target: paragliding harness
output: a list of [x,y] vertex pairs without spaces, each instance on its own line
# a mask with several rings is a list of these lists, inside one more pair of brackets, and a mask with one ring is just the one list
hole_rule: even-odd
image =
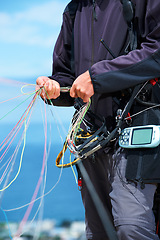
[[[146,83],[135,86],[132,90],[131,96],[129,100],[122,111],[118,114],[116,119],[117,123],[115,128],[110,132],[106,129],[105,119],[95,115],[91,110],[86,111],[90,118],[94,118],[101,122],[102,126],[97,130],[93,132],[88,138],[81,136],[85,133],[80,133],[76,148],[78,153],[78,158],[81,160],[86,158],[98,150],[106,146],[113,140],[118,138],[122,128],[125,120],[131,119],[128,115],[132,108],[132,112],[138,112],[142,111],[142,113],[137,115],[132,122],[132,126],[146,125],[151,124],[160,125],[160,120],[159,118],[160,114],[159,105],[152,102],[148,102],[148,97],[151,97],[152,91],[153,89],[153,94],[158,92],[160,87],[159,83],[159,79],[153,79]],[[160,146],[153,149],[140,149],[128,150],[127,155],[126,180],[131,181],[137,181],[141,183],[141,187],[144,187],[144,183],[160,183],[160,178],[159,174],[160,166],[160,161],[158,161],[160,154]],[[137,48],[137,37],[136,24],[134,20],[135,5],[129,0],[120,0],[123,6],[123,14],[128,26],[129,39],[129,43],[125,51],[125,54]],[[71,60],[71,69],[74,74],[74,21],[78,5],[79,0],[72,0],[66,7],[65,11],[69,11],[72,22],[72,37]],[[160,236],[160,186],[158,186],[154,201],[154,206],[153,210],[156,218],[157,230],[158,235]],[[79,109],[81,103],[76,101],[76,108]],[[111,54],[114,59],[114,56],[107,45],[106,48]],[[79,176],[79,183],[81,188],[81,176]],[[159,97],[157,93],[158,104],[160,101]],[[95,7],[93,3],[93,12]]]
[[[134,99],[140,87],[141,86],[137,86],[133,92],[132,96],[123,113],[118,119],[117,117],[117,123],[116,127],[111,133],[107,130],[106,126],[105,119],[101,117],[96,115],[88,109],[87,114],[88,116],[89,114],[89,118],[92,119],[94,118],[99,121],[102,125],[98,130],[93,133],[92,131],[91,136],[86,139],[86,138],[81,137],[81,142],[83,138],[84,139],[85,139],[84,143],[77,146],[77,149],[76,149],[78,153],[77,158],[83,159],[90,155],[101,148],[102,148],[108,144],[108,142],[112,141],[112,139],[118,137],[121,127],[125,117],[127,112],[127,115],[133,103]],[[125,53],[129,53],[128,52],[137,48],[137,39],[136,24],[134,24],[134,17],[135,7],[133,3],[129,0],[120,0],[123,6],[123,12],[124,18],[128,26],[129,38],[129,42],[125,50]],[[64,12],[69,12],[72,22],[72,32],[71,55],[71,70],[74,74],[75,69],[74,66],[74,22],[76,13],[78,6],[79,0],[72,0],[67,6]],[[112,56],[114,58],[115,56],[103,40],[102,38],[101,41]],[[76,101],[75,108],[78,110],[81,106],[81,101]],[[95,1],[93,1],[93,15],[96,21],[95,5]],[[59,166],[59,159],[61,158],[62,152],[61,152],[58,158],[57,162],[57,166]],[[66,145],[64,149],[67,147]],[[96,141],[95,139],[96,136]]]

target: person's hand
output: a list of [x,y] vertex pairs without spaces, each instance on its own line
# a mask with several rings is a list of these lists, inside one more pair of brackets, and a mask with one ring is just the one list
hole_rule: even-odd
[[88,102],[90,97],[94,94],[94,90],[93,86],[89,72],[90,71],[86,71],[86,72],[77,77],[78,78],[74,81],[72,86],[70,90],[70,96],[74,98],[78,98],[77,97],[81,98],[84,102]]
[[47,78],[49,77],[42,76],[40,77],[38,77],[36,81],[36,90],[40,89],[41,88],[40,96],[44,99],[46,98],[49,99],[57,99],[55,98],[59,97],[60,93],[60,86],[58,82],[54,80]]

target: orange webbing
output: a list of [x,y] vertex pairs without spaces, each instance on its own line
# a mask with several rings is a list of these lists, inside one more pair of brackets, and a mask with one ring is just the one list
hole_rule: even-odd
[[76,164],[77,162],[81,160],[80,158],[76,158],[74,161],[64,164],[62,163],[61,165],[60,162],[64,154],[67,149],[67,142],[65,142],[63,146],[63,148],[58,155],[56,159],[56,166],[60,168],[64,168],[71,167],[71,166]]

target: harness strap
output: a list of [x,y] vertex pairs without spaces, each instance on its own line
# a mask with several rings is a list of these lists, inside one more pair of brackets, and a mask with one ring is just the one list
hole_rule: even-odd
[[128,47],[130,48],[125,50],[128,51],[126,52],[131,51],[137,48],[137,33],[135,25],[134,17],[135,13],[135,7],[131,1],[129,0],[121,0],[121,2],[123,6],[123,14],[124,18],[127,23],[128,26],[129,36],[130,41]]
[[71,167],[71,166],[76,164],[77,162],[81,160],[80,158],[76,158],[74,161],[64,164],[66,163],[60,163],[62,158],[63,157],[65,152],[66,152],[67,148],[67,142],[65,142],[63,146],[63,148],[58,155],[56,159],[56,166],[60,168],[64,168]]

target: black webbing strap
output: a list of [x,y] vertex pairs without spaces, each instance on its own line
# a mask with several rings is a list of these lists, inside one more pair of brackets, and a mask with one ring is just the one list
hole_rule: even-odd
[[131,51],[137,48],[137,32],[135,28],[134,18],[135,10],[135,6],[133,4],[130,0],[121,0],[123,7],[123,15],[126,22],[127,22],[129,34],[129,41],[130,39],[129,47],[129,51]]
[[142,86],[142,84],[139,84],[134,87],[132,94],[122,113],[122,115],[117,124],[116,128],[109,134],[106,137],[102,135],[101,137],[97,138],[97,140],[92,143],[82,151],[81,151],[80,155],[85,158],[91,154],[89,153],[93,153],[102,148],[107,146],[108,143],[115,138],[117,138],[119,135],[119,129],[121,129],[122,125],[124,122],[124,120],[126,117],[131,108],[134,101],[139,91]]
[[153,212],[155,216],[156,226],[156,232],[159,237],[160,237],[160,184],[158,184],[156,192],[154,198]]

